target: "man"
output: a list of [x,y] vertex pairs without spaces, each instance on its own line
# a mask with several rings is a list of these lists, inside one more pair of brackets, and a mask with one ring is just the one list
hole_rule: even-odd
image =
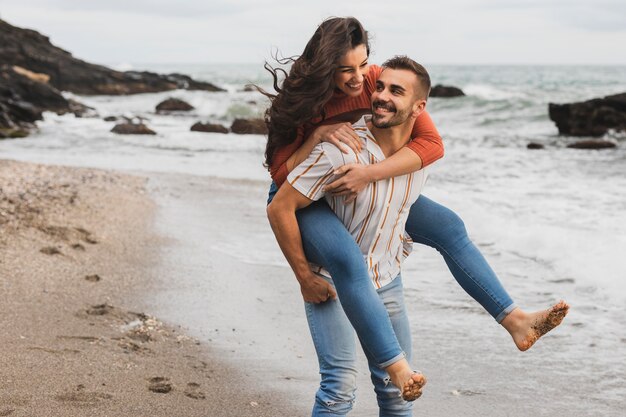
[[[360,153],[346,154],[330,143],[321,143],[316,146],[307,159],[293,170],[268,207],[268,217],[281,248],[292,264],[286,250],[291,245],[301,245],[295,211],[324,197],[359,245],[367,263],[373,284],[384,303],[401,347],[410,359],[411,341],[409,325],[404,304],[400,271],[402,261],[412,249],[403,231],[411,204],[418,198],[426,178],[425,171],[421,171],[369,184],[352,203],[346,204],[343,198],[325,194],[324,187],[333,181],[335,170],[348,163],[372,164],[381,161],[408,143],[415,118],[424,110],[430,87],[430,80],[425,68],[406,57],[395,57],[386,62],[371,99],[372,107],[372,119],[362,119],[353,126],[363,143]],[[330,413],[343,416],[350,411],[354,400],[356,373],[355,365],[356,347],[354,332],[335,295],[330,275],[321,266],[311,266],[317,275],[312,275],[302,293],[305,298],[307,318],[320,363],[321,382],[312,416]],[[425,380],[421,375],[412,376],[402,393],[388,382],[388,374],[377,365],[365,350],[382,415],[411,416],[411,403],[403,400],[418,398]],[[404,366],[408,366],[407,360],[402,359]]]

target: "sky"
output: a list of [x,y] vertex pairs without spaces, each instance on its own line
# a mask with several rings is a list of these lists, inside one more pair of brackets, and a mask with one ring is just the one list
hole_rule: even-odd
[[331,16],[355,16],[372,35],[373,62],[381,62],[392,55],[405,54],[424,64],[586,64],[591,65],[626,64],[626,0],[516,0],[441,0],[357,1],[319,0],[300,2],[296,0],[112,0],[102,1],[80,0],[0,0],[0,18],[16,26],[34,29],[49,36],[54,44],[87,61],[110,65],[149,63],[161,64],[222,63],[258,63],[270,58],[273,52],[278,51],[285,56],[299,55],[320,22]]

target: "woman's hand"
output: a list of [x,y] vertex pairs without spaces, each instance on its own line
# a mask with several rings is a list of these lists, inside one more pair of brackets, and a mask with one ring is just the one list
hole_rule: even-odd
[[344,153],[349,153],[350,149],[356,153],[360,152],[362,144],[360,138],[353,129],[351,124],[347,122],[332,124],[320,126],[316,128],[313,134],[316,135],[319,142],[326,142],[331,143],[338,147]]
[[363,164],[347,164],[335,170],[334,174],[341,177],[324,187],[324,191],[332,194],[335,196],[345,196],[345,204],[352,202],[356,197],[358,192],[364,189],[373,179],[369,174],[368,166]]

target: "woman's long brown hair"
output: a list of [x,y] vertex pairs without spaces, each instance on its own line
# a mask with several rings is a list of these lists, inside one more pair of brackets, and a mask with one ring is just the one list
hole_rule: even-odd
[[[315,117],[324,117],[323,107],[331,98],[335,89],[334,75],[342,56],[352,49],[360,45],[366,45],[368,57],[370,51],[367,33],[358,20],[352,17],[330,18],[321,23],[299,57],[283,58],[274,57],[280,65],[292,64],[288,74],[281,68],[274,68],[266,62],[264,67],[273,76],[273,85],[276,95],[259,89],[259,91],[270,99],[271,104],[265,113],[265,121],[268,127],[268,139],[265,152],[265,166],[269,168],[272,163],[276,150],[293,142],[296,138],[297,128]],[[279,86],[279,72],[286,77]]]

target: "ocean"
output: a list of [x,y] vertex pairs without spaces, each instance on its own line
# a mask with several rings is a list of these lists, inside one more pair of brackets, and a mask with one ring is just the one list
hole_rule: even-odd
[[[540,415],[569,410],[569,415],[619,416],[626,397],[626,256],[626,134],[611,132],[603,138],[617,143],[617,148],[597,151],[569,149],[565,145],[581,139],[560,135],[548,116],[548,103],[576,102],[626,91],[626,66],[440,66],[427,66],[434,84],[454,85],[464,90],[465,98],[430,98],[427,107],[444,140],[446,155],[432,167],[424,194],[457,212],[517,303],[530,310],[544,308],[562,297],[573,305],[565,324],[531,350],[541,350],[520,359],[490,319],[453,281],[435,250],[417,247],[405,265],[403,274],[408,302],[415,306],[410,315],[425,341],[416,348],[424,371],[443,382],[430,401],[439,405],[466,396],[468,401],[484,401],[504,412],[504,404],[516,404],[506,415],[524,415],[531,410]],[[260,64],[232,65],[152,65],[144,68],[160,72],[182,72],[225,88],[226,92],[177,91],[129,96],[69,96],[95,108],[100,117],[84,118],[46,113],[38,132],[27,138],[0,141],[0,158],[120,170],[149,175],[182,174],[192,176],[200,188],[203,180],[252,190],[249,228],[228,234],[229,219],[224,222],[219,245],[206,243],[211,252],[233,257],[248,268],[280,268],[287,277],[289,272],[264,217],[262,196],[270,181],[263,164],[264,136],[190,132],[189,127],[197,121],[220,123],[229,126],[235,117],[260,117],[267,103],[259,93],[242,91],[247,82],[270,88],[270,80]],[[235,346],[249,362],[262,344],[272,340],[255,332],[243,317],[236,321],[243,335],[247,325],[257,341],[246,348],[239,339],[215,337],[214,331],[203,327],[204,314],[215,313],[211,308],[194,316],[181,309],[183,302],[199,303],[212,291],[201,283],[201,272],[187,274],[184,295],[155,297],[167,318],[180,323],[203,340],[211,340],[216,349],[227,351]],[[109,133],[115,122],[102,121],[105,116],[142,117],[157,136],[126,136]],[[196,108],[187,115],[156,115],[154,106],[168,97],[182,98]],[[544,395],[551,401],[539,411],[529,407],[521,389]],[[171,216],[161,231],[184,241],[183,229],[177,230]],[[280,355],[267,353],[268,363],[281,363]],[[542,143],[546,149],[527,150],[528,142]],[[168,211],[166,202],[164,215],[177,216],[183,208]],[[505,388],[512,383],[517,389],[513,395]],[[167,261],[172,269],[181,257]],[[314,388],[315,375],[305,381]],[[430,336],[440,344],[427,345]],[[298,351],[294,344],[287,352]],[[483,364],[485,371],[474,371]],[[465,343],[484,339],[484,343]]]

